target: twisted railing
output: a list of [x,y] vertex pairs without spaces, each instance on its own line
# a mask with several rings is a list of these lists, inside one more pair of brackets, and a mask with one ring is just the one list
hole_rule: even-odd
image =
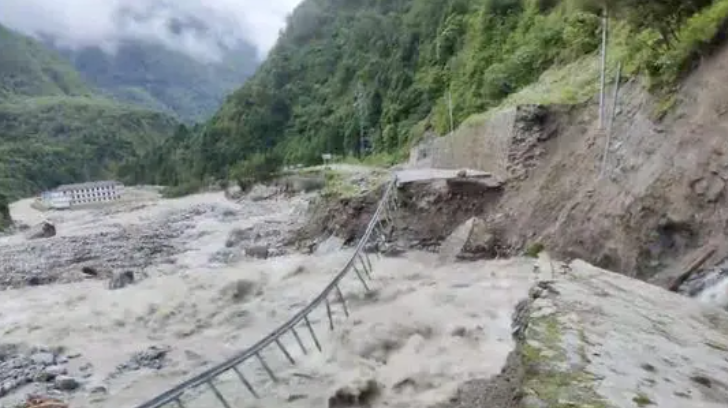
[[343,294],[340,288],[340,282],[352,269],[366,291],[370,290],[366,280],[371,278],[372,264],[365,248],[376,230],[380,238],[384,233],[386,224],[392,225],[391,211],[398,206],[392,193],[396,182],[396,177],[388,183],[372,217],[352,256],[342,269],[323,290],[318,296],[291,318],[255,344],[229,359],[183,382],[135,408],[157,408],[175,404],[178,408],[185,408],[183,397],[185,393],[205,387],[202,391],[211,392],[223,408],[231,408],[232,406],[215,383],[216,379],[227,373],[233,372],[244,388],[255,398],[260,398],[255,386],[244,374],[240,367],[247,361],[255,359],[274,383],[279,381],[270,365],[264,358],[262,352],[272,346],[281,352],[290,364],[296,364],[295,360],[281,340],[285,334],[290,333],[304,354],[308,352],[296,327],[303,325],[320,352],[322,348],[309,315],[323,303],[325,307],[330,329],[334,329],[330,297],[333,293],[341,304],[345,315],[349,317],[349,311]]

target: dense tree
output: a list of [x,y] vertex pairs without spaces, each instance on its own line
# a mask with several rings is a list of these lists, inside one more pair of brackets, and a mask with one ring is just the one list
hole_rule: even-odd
[[[687,60],[717,33],[728,14],[727,0],[305,0],[289,18],[289,25],[263,65],[244,86],[232,94],[211,120],[185,138],[175,138],[163,147],[165,152],[146,167],[162,169],[159,181],[193,183],[208,177],[227,177],[232,173],[255,173],[263,158],[272,163],[316,163],[323,153],[346,154],[394,152],[404,149],[428,129],[444,135],[450,128],[448,103],[451,99],[453,119],[456,126],[471,115],[501,104],[504,98],[537,80],[546,69],[596,55],[600,44],[602,9],[606,6],[628,38],[627,74],[645,74],[658,84],[676,78]],[[174,171],[163,160],[180,155],[190,160]]]
[[[117,177],[120,163],[131,159],[155,146],[173,130],[175,121],[166,115],[116,103],[94,93],[69,64],[51,50],[45,48],[34,40],[10,31],[0,26],[0,119],[0,193],[7,201],[31,195],[59,184],[108,177]],[[176,168],[167,175],[178,173]],[[0,202],[0,219],[3,210]]]
[[0,231],[1,231],[11,225],[12,220],[10,214],[9,206],[7,197],[4,194],[0,193]]

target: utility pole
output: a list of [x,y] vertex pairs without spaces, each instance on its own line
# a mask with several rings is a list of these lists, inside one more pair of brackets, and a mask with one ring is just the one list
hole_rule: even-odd
[[[452,134],[454,129],[453,109],[452,94],[452,79],[454,72],[454,68],[451,63],[450,68],[451,71],[449,81],[448,90],[446,94],[446,100],[448,107],[448,114],[449,120],[450,134]],[[436,60],[439,65],[440,59],[440,37],[441,33],[437,35],[435,40],[436,44]]]
[[606,111],[605,105],[606,81],[607,46],[608,32],[608,7],[605,3],[603,10],[602,21],[602,35],[601,58],[601,68],[600,89],[599,112],[599,129],[604,131]]
[[601,169],[599,177],[601,179],[606,174],[608,162],[608,158],[611,142],[613,125],[618,107],[619,91],[620,87],[622,66],[620,61],[617,67],[617,72],[614,84],[613,98],[609,120],[607,126],[605,148],[603,156]]
[[365,90],[360,80],[357,84],[355,103],[355,107],[357,110],[359,118],[359,125],[360,129],[359,140],[359,156],[362,157],[364,153],[365,127],[365,120],[367,111],[365,99]]
[[454,130],[453,109],[452,95],[451,86],[450,86],[448,90],[447,97],[448,104],[449,118],[450,130],[450,134],[452,134]]

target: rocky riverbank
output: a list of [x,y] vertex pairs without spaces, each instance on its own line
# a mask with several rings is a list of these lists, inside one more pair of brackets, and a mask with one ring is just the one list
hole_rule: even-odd
[[[67,242],[85,242],[98,257],[93,264],[65,260],[68,270],[49,269],[59,278],[42,285],[9,288],[3,292],[0,311],[0,337],[5,345],[0,367],[5,389],[0,406],[13,407],[35,394],[80,407],[133,406],[253,344],[299,310],[321,291],[352,253],[333,238],[304,256],[284,245],[307,218],[308,196],[226,199],[222,193],[209,193],[172,200],[157,200],[117,211],[51,214],[58,234],[32,243],[46,243],[47,256],[60,258],[53,250],[67,251]],[[290,337],[283,342],[299,364],[292,368],[277,349],[266,350],[265,357],[282,381],[273,385],[259,366],[241,368],[264,397],[258,405],[279,406],[284,403],[305,407],[343,403],[369,385],[377,393],[372,406],[407,403],[416,400],[422,405],[447,400],[460,384],[473,378],[487,378],[497,373],[513,344],[509,335],[511,310],[526,294],[532,274],[527,260],[500,261],[493,263],[435,265],[436,254],[410,253],[374,260],[375,279],[368,294],[354,276],[340,283],[351,317],[347,319],[339,304],[333,303],[336,331],[330,333],[325,313],[313,314],[311,320],[324,351],[304,357]],[[110,291],[102,260],[115,259],[105,252],[110,242],[99,238],[123,230],[151,234],[165,224],[171,232],[158,242],[170,250],[132,271],[134,278]],[[253,402],[234,379],[221,379],[218,387],[241,407]],[[19,234],[2,241],[4,251],[28,242]],[[123,265],[109,268],[115,275],[134,266]],[[135,240],[132,234],[117,234],[118,241]],[[314,346],[305,338],[309,353]],[[95,268],[96,274],[88,278],[90,268]]]
[[[350,316],[347,320],[339,304],[332,302],[336,330],[331,333],[325,311],[310,317],[323,353],[305,354],[290,337],[282,341],[298,364],[292,367],[277,348],[263,352],[280,381],[274,384],[260,365],[241,367],[263,398],[254,402],[234,377],[220,379],[218,386],[236,406],[341,406],[355,400],[372,407],[417,405],[444,408],[461,408],[480,405],[508,408],[559,406],[588,402],[595,406],[719,407],[728,402],[719,374],[728,369],[722,356],[728,349],[728,318],[723,310],[578,261],[560,263],[546,258],[485,260],[509,255],[496,229],[472,214],[490,205],[489,197],[499,194],[500,184],[488,178],[452,174],[445,178],[406,179],[398,188],[398,210],[392,214],[398,227],[389,232],[388,245],[401,248],[375,261],[372,291],[367,294],[355,276],[340,283]],[[42,248],[22,260],[50,278],[32,286],[17,261],[6,273],[17,277],[0,299],[0,406],[13,407],[36,394],[78,407],[133,406],[257,342],[314,298],[347,261],[352,249],[341,246],[347,239],[354,243],[371,207],[374,189],[357,196],[312,199],[317,195],[227,197],[222,193],[206,193],[173,200],[154,200],[114,210],[55,213],[49,217],[58,231],[53,237],[30,240],[20,234],[1,238],[0,250],[19,255],[22,244]],[[304,255],[292,248],[304,232],[312,235],[314,243]],[[419,247],[438,254],[410,250]]]
[[[120,208],[103,208],[51,213],[47,215],[58,229],[58,233],[51,237],[31,240],[20,234],[3,237],[0,241],[0,289],[74,282],[90,278],[108,278],[116,273],[130,271],[136,276],[147,276],[149,268],[186,269],[183,254],[203,245],[206,239],[215,240],[226,233],[226,245],[208,254],[212,263],[226,264],[236,259],[247,250],[258,255],[282,254],[287,231],[296,227],[297,220],[272,217],[266,220],[266,215],[277,210],[275,200],[261,201],[243,200],[239,203],[226,200],[220,192],[181,200],[157,200],[125,205]],[[216,228],[199,228],[206,223]]]
[[[0,369],[0,406],[12,407],[25,400],[28,395],[41,395],[67,401],[83,401],[80,406],[104,404],[109,395],[136,378],[187,362],[187,368],[170,376],[167,382],[215,359],[230,346],[219,346],[212,354],[199,352],[200,346],[184,346],[179,343],[205,342],[197,336],[208,329],[236,326],[249,320],[241,310],[225,312],[225,305],[235,300],[240,277],[235,277],[237,268],[249,268],[248,280],[262,272],[267,258],[286,256],[288,236],[303,222],[308,200],[301,196],[283,200],[274,195],[265,199],[245,196],[230,201],[220,191],[170,200],[155,197],[114,206],[80,210],[39,213],[23,202],[13,205],[15,221],[32,225],[47,221],[55,225],[56,235],[31,239],[21,231],[0,237],[0,292]],[[205,312],[197,310],[196,301],[179,297],[183,293],[194,293],[208,287],[211,281],[219,288],[210,295],[215,299]],[[291,259],[278,265],[288,273],[297,267]]]
[[477,405],[486,406],[529,408],[579,406],[602,407],[639,407],[676,408],[683,407],[718,408],[728,405],[728,385],[724,380],[728,365],[728,314],[718,308],[703,305],[693,300],[645,283],[595,267],[578,260],[568,263],[555,262],[543,253],[536,265],[539,280],[530,291],[529,297],[520,303],[514,312],[513,329],[516,346],[499,375],[491,379],[475,381],[464,385],[452,401],[437,408],[463,408]]

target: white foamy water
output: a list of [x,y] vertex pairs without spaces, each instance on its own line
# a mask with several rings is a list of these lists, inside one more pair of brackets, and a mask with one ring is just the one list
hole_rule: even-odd
[[695,298],[702,303],[708,304],[726,309],[728,310],[728,276],[723,276],[700,292]]
[[728,310],[728,262],[724,260],[713,267],[700,271],[687,279],[679,288],[679,292],[686,296],[691,297],[699,302],[704,304],[721,308]]
[[[167,212],[205,204],[214,208],[189,219],[184,252],[176,256],[177,264],[148,269],[149,278],[121,290],[109,291],[102,280],[3,291],[0,298],[0,337],[2,341],[65,347],[69,352],[82,354],[71,365],[93,364],[93,375],[84,381],[86,390],[99,383],[109,388],[106,396],[91,395],[84,389],[71,397],[71,407],[131,407],[257,342],[312,300],[348,260],[349,249],[307,256],[291,255],[265,260],[244,259],[231,265],[210,264],[210,255],[223,247],[230,229],[268,222],[282,222],[301,216],[302,200],[231,203],[218,194],[204,194],[176,200],[162,201],[100,219],[98,213],[69,213],[56,219],[58,230],[79,233],[111,223],[143,225],[145,220]],[[291,335],[282,340],[299,364],[291,367],[277,348],[269,348],[263,354],[281,381],[274,385],[254,360],[241,367],[263,398],[256,402],[234,376],[223,377],[218,386],[235,406],[272,406],[322,407],[340,387],[373,380],[381,385],[381,395],[373,402],[373,407],[424,406],[447,399],[463,381],[497,375],[512,345],[510,323],[515,304],[526,296],[532,279],[532,261],[521,259],[436,266],[434,254],[412,253],[400,258],[373,259],[375,274],[370,284],[374,292],[367,296],[353,273],[341,284],[352,316],[346,320],[340,303],[332,302],[336,329],[331,333],[323,305],[311,317],[324,352],[318,353],[304,326],[298,328],[310,354],[304,356]],[[135,353],[153,345],[171,347],[170,360],[161,370],[141,369],[110,376]],[[255,286],[249,295],[236,299],[234,287],[242,279]],[[186,404],[189,408],[215,406],[207,394]]]

